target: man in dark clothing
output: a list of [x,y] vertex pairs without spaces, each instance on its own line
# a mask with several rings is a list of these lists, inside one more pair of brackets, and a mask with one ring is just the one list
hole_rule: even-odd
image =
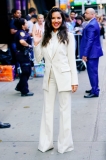
[[15,33],[16,35],[17,29],[15,25],[14,26],[14,21],[17,19],[21,18],[21,11],[17,9],[12,9],[12,14],[13,16],[10,21],[10,31],[11,37],[10,48],[12,55],[12,64],[16,65],[15,66],[15,78],[17,73],[17,67],[18,69],[19,65],[16,60],[16,45],[14,39]]
[[82,35],[82,37],[80,47],[80,57],[86,62],[88,75],[90,81],[91,87],[91,89],[89,90],[84,91],[89,94],[88,95],[84,95],[84,98],[90,98],[99,97],[99,91],[100,93],[99,85],[98,68],[99,62],[99,58],[104,55],[103,54],[100,42],[100,28],[98,23],[96,19],[95,18],[95,10],[92,8],[87,8],[85,12],[85,18],[88,23],[84,29]]
[[33,17],[31,16],[36,14],[36,9],[32,7],[32,8],[29,9],[29,13],[26,17],[25,19],[28,21],[29,20],[31,19],[29,18]]

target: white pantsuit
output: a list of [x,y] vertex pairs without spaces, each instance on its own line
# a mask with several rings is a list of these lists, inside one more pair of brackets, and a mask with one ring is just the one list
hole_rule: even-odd
[[48,47],[43,47],[42,48],[41,43],[37,46],[34,47],[34,52],[37,60],[40,61],[44,56],[45,60],[45,72],[43,84],[44,94],[44,103],[42,116],[40,132],[40,136],[38,149],[43,152],[44,152],[52,148],[53,148],[53,121],[54,105],[57,91],[59,95],[60,123],[59,127],[58,146],[58,152],[62,153],[67,152],[73,150],[73,143],[71,129],[71,85],[77,85],[78,83],[77,73],[75,59],[75,42],[73,34],[69,33],[68,32],[69,42],[68,46],[65,42],[65,44],[61,43],[58,42],[57,34],[56,33],[52,33],[52,37],[54,37],[55,41],[53,48],[52,50],[51,47],[50,43],[46,46]]
[[[53,70],[51,70],[49,84],[49,91],[44,90],[44,102],[42,118],[41,123],[40,135],[40,139],[38,149],[44,152],[52,148],[53,148],[53,120],[54,106],[57,90],[57,86],[54,74],[53,75]],[[58,150],[61,154],[62,153],[65,151],[69,151],[73,150],[73,144],[71,130],[71,92],[69,91],[65,91],[67,92],[59,92],[59,96],[60,114],[60,126],[58,140]]]

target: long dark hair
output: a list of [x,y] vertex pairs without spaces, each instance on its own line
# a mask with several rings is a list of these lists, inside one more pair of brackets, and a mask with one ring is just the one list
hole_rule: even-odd
[[62,23],[58,31],[58,34],[57,34],[60,44],[62,42],[63,43],[67,42],[68,44],[69,39],[68,41],[68,36],[66,24],[65,25],[66,22],[64,12],[60,9],[55,7],[53,8],[49,11],[49,12],[45,22],[45,30],[43,39],[42,44],[42,46],[47,46],[48,43],[52,36],[51,33],[53,30],[52,24],[51,23],[52,17],[52,13],[55,12],[59,12],[61,15],[62,19]]

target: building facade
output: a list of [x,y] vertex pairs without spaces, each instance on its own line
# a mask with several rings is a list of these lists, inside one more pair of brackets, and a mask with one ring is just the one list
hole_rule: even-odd
[[[83,0],[84,8],[85,9],[90,8],[94,8],[98,14],[106,14],[106,0]],[[75,11],[81,13],[82,11],[82,0],[73,0],[73,3],[71,3],[70,8],[71,9],[77,10]]]
[[9,13],[11,13],[12,8],[16,8],[22,11],[23,16],[24,15],[28,13],[28,9],[31,7],[37,8],[36,9],[39,14],[40,13],[41,13],[45,10],[50,10],[55,4],[55,0],[50,0],[52,1],[46,0],[7,0],[8,12]]

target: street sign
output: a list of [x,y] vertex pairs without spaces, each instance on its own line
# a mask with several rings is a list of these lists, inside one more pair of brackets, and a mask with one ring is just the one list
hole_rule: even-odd
[[[74,0],[74,5],[77,6],[81,6],[82,5],[82,1],[84,1],[84,3],[85,5],[90,4],[97,4],[96,1],[96,0]],[[88,3],[88,1],[89,1],[89,2]]]
[[67,6],[67,0],[60,0],[60,9],[65,10],[66,10]]
[[106,4],[106,0],[97,0],[97,4]]

